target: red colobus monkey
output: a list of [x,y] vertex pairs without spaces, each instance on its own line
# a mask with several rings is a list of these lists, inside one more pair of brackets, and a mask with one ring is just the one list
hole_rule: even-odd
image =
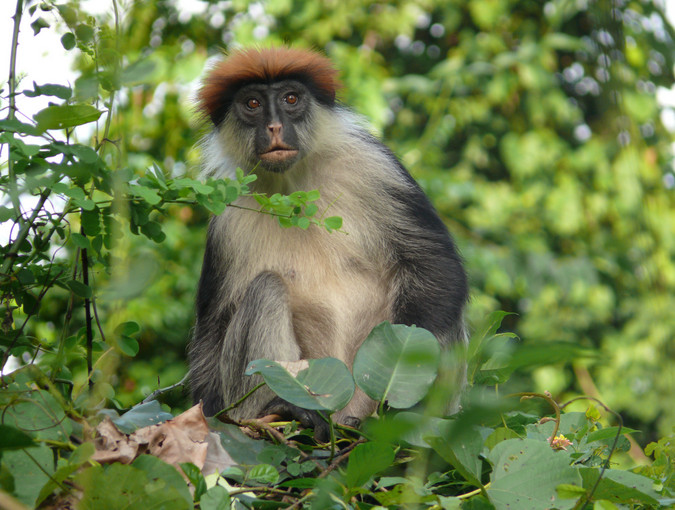
[[[445,345],[466,340],[462,311],[467,301],[467,277],[451,237],[426,196],[391,151],[370,134],[356,115],[336,102],[337,72],[328,59],[310,50],[279,48],[238,50],[208,71],[199,94],[199,108],[214,126],[203,145],[205,173],[217,176],[233,176],[235,168],[256,169],[258,179],[251,185],[255,191],[267,193],[320,190],[319,210],[330,206],[331,215],[342,216],[345,233],[331,233],[312,225],[308,230],[280,228],[274,217],[231,207],[210,222],[196,305],[197,323],[189,351],[191,389],[195,401],[203,400],[205,414],[211,415],[244,396],[257,382],[243,373],[253,359],[294,360],[336,356],[351,367],[356,352],[373,327],[384,320],[427,328]],[[273,396],[269,390],[259,390],[231,413],[232,418],[277,414],[313,427],[325,426],[318,416]],[[348,405],[334,417],[341,423],[353,424],[375,411],[375,403],[359,390]],[[239,204],[258,207],[253,199],[241,198]]]

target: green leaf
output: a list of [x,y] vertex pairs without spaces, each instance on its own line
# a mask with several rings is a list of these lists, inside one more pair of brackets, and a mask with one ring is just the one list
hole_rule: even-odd
[[82,499],[78,502],[78,510],[117,510],[123,508],[127,510],[143,510],[167,508],[173,510],[191,510],[193,506],[192,502],[188,503],[184,497],[184,493],[171,485],[171,481],[167,481],[160,478],[150,478],[146,472],[133,466],[114,463],[106,468],[99,466],[88,468],[79,473],[75,478],[77,485],[83,489]]
[[520,438],[519,434],[512,429],[503,427],[499,427],[494,430],[485,440],[485,445],[488,449],[492,449],[497,444],[505,440],[510,439],[516,439]]
[[35,444],[32,438],[23,432],[14,427],[8,425],[0,424],[0,450],[7,450],[20,449],[35,446]]
[[86,198],[82,200],[74,199],[74,203],[85,211],[91,211],[95,210],[96,206],[95,202],[88,198]]
[[306,193],[306,201],[308,202],[312,202],[316,201],[320,199],[320,191],[318,190],[311,190]]
[[92,237],[98,235],[101,231],[100,210],[96,208],[92,210],[82,210],[80,217],[81,224],[84,230],[85,234]]
[[210,212],[215,215],[219,215],[224,211],[226,207],[225,203],[219,200],[213,201],[209,196],[198,194],[196,197],[197,202],[204,207]]
[[27,144],[22,140],[16,137],[10,132],[0,133],[0,143],[7,143],[14,149],[27,158],[30,158],[38,154],[40,147],[36,145]]
[[72,89],[66,86],[55,84],[49,84],[39,85],[33,82],[33,91],[28,90],[24,90],[23,93],[26,97],[36,97],[41,95],[48,96],[54,96],[67,101],[72,95]]
[[92,297],[93,293],[91,287],[77,280],[69,280],[65,285],[76,295],[82,298],[89,299]]
[[3,423],[23,431],[30,431],[32,436],[39,440],[67,441],[72,430],[72,426],[60,404],[47,390],[36,390],[27,393],[11,405],[7,405],[3,411]]
[[162,410],[160,404],[155,399],[149,402],[136,405],[122,416],[118,418],[113,418],[112,421],[119,430],[127,434],[131,434],[137,429],[166,421],[173,418],[173,415]]
[[91,249],[91,245],[89,240],[86,236],[76,233],[72,233],[71,238],[74,244],[78,247],[82,249]]
[[0,222],[4,222],[14,218],[14,211],[12,208],[1,206],[0,209]]
[[[616,436],[619,430],[619,427],[608,427],[589,433],[586,439],[587,443],[612,439]],[[639,433],[640,431],[622,426],[621,430],[621,434],[628,434]]]
[[32,116],[37,123],[37,129],[44,131],[52,129],[61,129],[86,124],[97,120],[101,116],[102,112],[90,105],[84,104],[67,105],[51,105]]
[[482,350],[484,342],[491,337],[495,335],[505,317],[514,314],[507,312],[498,310],[493,312],[487,317],[483,323],[472,336],[470,340],[468,352],[468,357],[470,360],[473,358]]
[[231,506],[231,502],[229,493],[226,488],[219,485],[217,485],[207,490],[200,498],[200,510],[230,510]]
[[165,241],[166,236],[162,230],[161,224],[157,222],[153,221],[149,221],[141,226],[141,232],[149,238],[158,243]]
[[94,28],[91,26],[83,23],[78,25],[75,29],[75,34],[77,39],[85,43],[89,42],[93,38],[94,34]]
[[116,335],[121,335],[130,336],[135,334],[140,331],[140,325],[134,321],[127,321],[119,324],[114,330]]
[[99,157],[97,152],[93,149],[91,147],[79,144],[71,144],[64,147],[63,148],[64,153],[68,153],[73,155],[77,157],[81,162],[88,164],[100,163],[101,161]]
[[318,212],[318,208],[319,207],[314,204],[309,204],[305,206],[304,211],[304,215],[308,217],[312,217],[313,216]]
[[324,224],[328,230],[339,230],[342,226],[343,221],[341,217],[337,216],[333,216],[324,219]]
[[[611,502],[606,500],[596,500],[593,504],[593,510],[619,510],[619,507],[618,507]],[[663,504],[662,500],[660,503]],[[672,502],[672,500],[670,504],[674,503]]]
[[155,190],[148,188],[144,186],[136,185],[130,185],[129,188],[132,194],[145,200],[149,205],[155,205],[161,202],[161,198]]
[[560,498],[555,489],[562,484],[581,486],[582,481],[578,470],[570,465],[572,461],[566,452],[555,451],[545,442],[526,439],[510,439],[497,444],[490,452],[487,457],[493,467],[490,486],[487,490],[489,498],[497,510],[517,509],[522,510],[539,510],[543,508],[553,508],[564,510],[574,507],[575,501]]
[[586,490],[582,487],[574,485],[566,484],[561,484],[556,487],[556,491],[559,497],[563,499],[577,499],[586,494]]
[[318,482],[316,478],[299,478],[285,481],[279,484],[278,483],[278,487],[285,487],[301,489],[311,489],[317,486]]
[[471,484],[477,487],[482,487],[481,479],[482,467],[482,462],[479,456],[483,449],[484,440],[477,427],[472,427],[459,430],[455,427],[452,434],[446,433],[436,437],[426,437],[425,440],[440,456],[448,462]]
[[34,21],[30,25],[34,32],[34,36],[38,34],[43,28],[47,28],[50,26],[48,22],[42,18],[39,18]]
[[150,77],[157,67],[155,62],[147,58],[145,59],[141,59],[131,64],[124,69],[123,68],[121,80],[123,84],[129,86],[137,85],[146,82]]
[[85,193],[81,188],[77,187],[70,187],[65,183],[59,182],[52,185],[52,191],[58,193],[66,195],[75,200],[85,200]]
[[134,357],[138,354],[139,350],[139,345],[137,340],[131,337],[126,336],[122,336],[118,338],[117,345],[120,351],[127,356]]
[[61,37],[61,41],[62,45],[66,50],[70,50],[74,48],[76,44],[76,40],[74,34],[70,32],[68,32]]
[[[396,441],[400,438],[410,444],[418,447],[429,448],[430,444],[425,439],[429,437],[440,436],[447,425],[448,421],[440,418],[407,411],[396,413],[391,423],[384,424],[386,428],[394,433],[396,437],[391,437],[391,442]],[[384,438],[380,432],[377,436]]]
[[[13,132],[26,134],[33,135],[38,135],[42,133],[35,127],[29,124],[23,123],[16,119],[4,119],[0,121],[0,130],[9,132]],[[23,92],[26,94],[26,91]]]
[[15,485],[14,496],[30,508],[35,508],[42,487],[48,482],[49,478],[54,472],[54,458],[52,450],[44,444],[40,446],[24,450],[8,451],[3,452],[2,461],[9,469],[13,476]]
[[[634,504],[636,501],[646,505],[656,505],[660,496],[653,488],[654,482],[650,479],[635,473],[611,469],[606,469],[603,474],[603,477],[600,482],[593,495],[593,499],[600,499],[621,504]],[[590,490],[595,484],[600,474],[600,468],[590,468],[582,467],[580,471],[583,482],[583,487]]]
[[388,322],[384,322],[374,328],[356,354],[353,365],[354,377],[358,386],[370,397],[378,401],[387,400],[390,406],[396,408],[408,408],[420,401],[426,394],[436,378],[440,356],[440,348],[437,339],[427,330],[413,326],[393,325]]
[[85,442],[76,448],[72,453],[68,460],[69,464],[80,466],[89,460],[96,450],[94,444],[89,442]]
[[67,479],[70,475],[78,470],[81,466],[68,464],[57,469],[55,473],[51,475],[50,479],[47,482],[41,489],[36,500],[36,505],[40,505],[43,501],[57,490],[61,485],[63,481]]
[[344,407],[351,399],[355,388],[352,376],[343,362],[334,358],[308,359],[308,367],[299,371],[296,377],[276,362],[268,360],[255,360],[249,364],[245,374],[250,375],[257,373],[261,374],[267,384],[277,395],[293,404],[305,409],[335,411]]
[[258,464],[258,457],[261,452],[266,446],[263,441],[256,441],[245,435],[237,426],[230,424],[225,424],[214,418],[209,418],[208,421],[210,430],[217,432],[220,437],[221,444],[234,461],[239,464],[252,465]]
[[394,451],[391,445],[386,443],[374,442],[367,442],[356,446],[349,456],[349,461],[347,466],[346,479],[347,486],[351,488],[359,487],[367,483],[370,478],[376,474],[392,466],[395,458]]
[[35,276],[31,270],[27,268],[22,268],[16,275],[17,278],[22,285],[26,286],[35,283]]
[[260,464],[253,467],[247,474],[247,478],[252,479],[260,483],[267,484],[276,484],[279,478],[279,474],[277,470],[272,465],[266,464]]
[[119,324],[115,329],[115,334],[118,335],[118,341],[117,345],[121,352],[129,356],[133,357],[137,355],[139,351],[139,346],[138,341],[131,336],[139,332],[141,327],[135,322],[129,321]]
[[46,484],[42,488],[36,502],[39,505],[59,488],[63,486],[62,483],[72,474],[79,470],[83,464],[87,462],[95,452],[95,447],[93,443],[85,442],[76,449],[69,457],[66,465],[61,465]]
[[304,230],[308,229],[310,225],[310,221],[309,218],[305,217],[299,217],[297,222],[297,226]]
[[180,495],[183,502],[192,507],[193,503],[193,499],[187,484],[184,479],[175,467],[167,463],[152,455],[141,455],[133,461],[132,466],[146,473],[150,484],[164,485],[166,489],[171,490]]
[[181,468],[194,487],[194,501],[199,502],[200,498],[206,491],[207,487],[206,482],[199,468],[191,462],[180,463]]

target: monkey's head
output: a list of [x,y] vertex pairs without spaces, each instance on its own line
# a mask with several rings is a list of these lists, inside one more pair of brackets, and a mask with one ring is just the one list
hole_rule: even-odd
[[206,114],[221,136],[229,155],[233,156],[237,163],[251,167],[258,166],[273,172],[284,172],[305,156],[311,147],[314,122],[319,109],[333,107],[338,86],[337,72],[328,59],[312,51],[282,47],[276,48],[242,50],[234,52],[208,72],[198,96],[199,109]]

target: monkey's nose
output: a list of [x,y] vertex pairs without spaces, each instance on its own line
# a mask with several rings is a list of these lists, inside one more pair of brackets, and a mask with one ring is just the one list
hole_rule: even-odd
[[279,122],[273,122],[267,125],[267,127],[269,132],[273,135],[277,135],[281,134],[282,128],[282,124]]

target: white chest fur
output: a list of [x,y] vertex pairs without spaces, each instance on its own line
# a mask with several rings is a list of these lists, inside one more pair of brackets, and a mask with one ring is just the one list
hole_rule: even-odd
[[305,358],[333,356],[350,363],[355,351],[373,326],[390,317],[392,305],[390,295],[391,264],[387,262],[388,257],[377,248],[379,244],[363,234],[363,226],[351,225],[350,218],[344,218],[347,233],[331,232],[312,225],[307,231],[297,228],[283,229],[272,216],[230,207],[225,213],[216,219],[219,241],[222,245],[228,277],[225,282],[227,301],[237,303],[252,280],[263,271],[272,271],[280,275],[287,285],[297,341]]

